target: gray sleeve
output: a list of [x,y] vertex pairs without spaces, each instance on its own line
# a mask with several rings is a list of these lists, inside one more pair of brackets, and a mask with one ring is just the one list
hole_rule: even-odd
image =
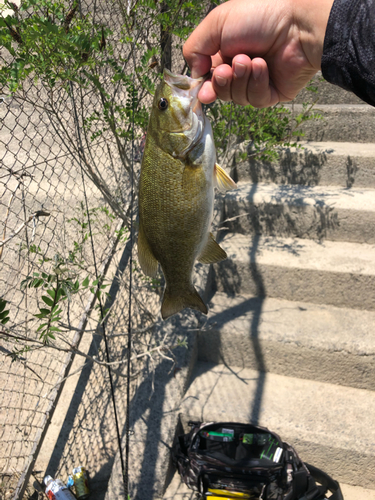
[[322,60],[321,59],[322,74],[327,81],[352,92],[369,104],[375,106],[375,0],[335,0],[330,15],[325,36]]

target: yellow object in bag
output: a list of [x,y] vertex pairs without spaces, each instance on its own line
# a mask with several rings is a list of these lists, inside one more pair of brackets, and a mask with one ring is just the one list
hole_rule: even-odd
[[248,500],[252,498],[251,497],[250,495],[246,493],[230,491],[219,489],[214,489],[208,488],[208,492],[218,496],[213,496],[209,495],[207,498],[211,500],[231,500],[240,498]]
[[[221,497],[215,496],[211,496],[211,495],[206,497],[207,500],[233,500],[235,498],[239,498],[237,497],[232,497],[224,496],[226,497],[220,496]],[[251,497],[244,497],[248,499]]]

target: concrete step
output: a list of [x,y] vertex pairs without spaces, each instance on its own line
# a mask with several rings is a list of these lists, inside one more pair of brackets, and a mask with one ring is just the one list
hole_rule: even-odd
[[318,99],[318,104],[363,104],[363,101],[354,94],[343,89],[335,85],[329,83],[323,79],[321,72],[318,72],[312,80],[312,85],[317,88],[317,93],[303,89],[298,95],[294,101],[296,103],[302,103],[306,102],[309,103],[314,102]]
[[187,417],[204,421],[251,422],[267,427],[279,434],[281,438],[294,446],[303,460],[324,470],[337,480],[350,485],[373,489],[375,482],[375,428],[373,421],[375,410],[375,392],[262,372],[245,368],[199,362],[193,372],[191,384],[186,393],[181,405],[182,414]]
[[[171,482],[168,486],[167,490],[163,497],[163,500],[196,500],[196,493],[191,490],[182,482],[178,473],[175,473]],[[375,500],[375,490],[339,483],[345,500]]]
[[234,295],[238,293],[281,298],[288,300],[310,302],[359,309],[375,310],[375,246],[366,244],[326,241],[322,243],[304,239],[283,238],[254,236],[246,236],[239,234],[229,234],[222,239],[221,244],[229,258],[213,266],[212,283],[213,289]]
[[280,149],[279,160],[271,163],[263,162],[255,158],[251,158],[247,161],[236,165],[236,175],[238,181],[265,182],[273,182],[279,184],[298,184],[311,186],[320,185],[328,185],[347,187],[358,187],[375,188],[375,144],[369,143],[331,142],[300,142],[300,148]]
[[238,189],[227,193],[225,199],[225,216],[221,228],[228,228],[230,232],[236,232],[244,234],[255,234],[289,236],[295,236],[299,238],[326,239],[333,241],[344,241],[375,244],[375,190],[363,188],[353,188],[349,189],[330,186],[326,187],[312,187],[296,185],[287,185],[238,183]]
[[375,312],[349,309],[303,302],[292,302],[282,299],[255,297],[247,295],[238,295],[231,297],[223,293],[216,293],[209,306],[208,321],[198,335],[198,359],[202,361],[254,369],[283,375],[298,374],[298,377],[364,389],[375,390],[375,338],[374,334]]
[[[350,142],[366,143],[375,141],[375,108],[367,104],[319,104],[313,108],[315,112],[319,112],[322,116],[322,119],[315,119],[304,122],[299,128],[304,134],[296,140],[321,141]],[[287,104],[284,106],[292,111],[292,115],[296,116],[303,112],[303,104]]]

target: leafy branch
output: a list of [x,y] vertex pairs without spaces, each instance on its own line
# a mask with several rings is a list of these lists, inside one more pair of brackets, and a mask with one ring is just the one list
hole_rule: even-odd
[[312,103],[303,105],[302,112],[295,116],[289,108],[279,104],[273,107],[259,110],[249,105],[241,107],[232,103],[226,103],[218,101],[208,106],[207,114],[211,120],[218,157],[224,165],[230,163],[234,156],[243,162],[250,157],[256,156],[265,161],[275,161],[278,156],[278,147],[299,147],[295,138],[304,136],[300,126],[307,121],[321,118],[321,114],[313,110],[317,100]]
[[[36,289],[40,288],[43,292],[41,299],[44,303],[43,307],[39,307],[39,312],[33,316],[42,321],[35,332],[39,332],[39,337],[46,345],[50,339],[55,340],[55,333],[61,332],[61,328],[57,323],[61,321],[62,305],[65,300],[71,300],[71,296],[76,294],[81,290],[89,289],[100,299],[102,291],[109,285],[101,283],[101,278],[94,280],[91,284],[88,276],[81,283],[75,276],[71,276],[70,270],[66,267],[66,262],[57,254],[54,259],[55,263],[51,273],[40,272],[33,272],[32,276],[27,276],[21,283],[21,289]],[[49,261],[45,257],[44,262]]]
[[4,325],[10,320],[9,314],[9,310],[6,310],[5,307],[7,307],[8,302],[2,298],[0,298],[0,322],[3,326]]

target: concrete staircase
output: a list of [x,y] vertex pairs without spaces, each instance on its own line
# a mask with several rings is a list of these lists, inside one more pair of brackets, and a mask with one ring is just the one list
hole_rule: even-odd
[[[253,422],[271,428],[296,447],[302,459],[325,470],[342,483],[345,500],[375,500],[375,143],[375,109],[365,105],[354,96],[320,82],[319,105],[325,119],[306,126],[305,149],[282,152],[279,163],[269,165],[255,161],[237,166],[238,189],[225,197],[224,219],[230,219],[221,233],[221,244],[228,254],[227,260],[214,266],[211,275],[211,300],[208,320],[198,337],[198,357],[190,384],[183,400],[181,410],[184,417],[211,420]],[[175,476],[164,497],[165,500],[194,498]]]

